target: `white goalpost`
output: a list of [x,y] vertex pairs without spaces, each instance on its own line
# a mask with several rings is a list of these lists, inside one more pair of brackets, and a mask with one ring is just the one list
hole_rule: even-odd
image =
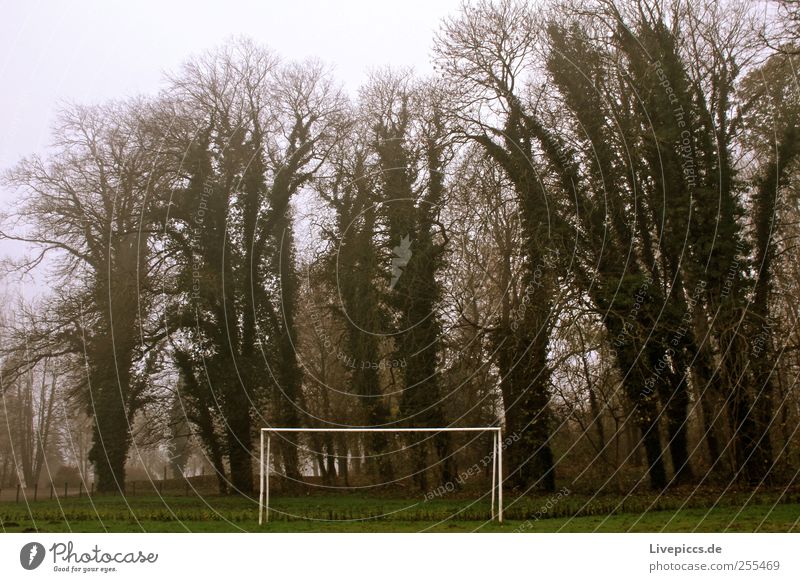
[[[382,432],[386,433],[419,432],[437,433],[442,432],[493,432],[492,457],[491,516],[491,520],[496,516],[499,523],[503,522],[503,501],[502,428],[497,425],[487,427],[472,427],[456,428],[452,427],[404,428],[261,428],[260,433],[260,454],[259,503],[259,524],[269,520],[269,482],[271,433],[351,432],[362,433],[371,433]],[[498,509],[495,515],[495,501]]]

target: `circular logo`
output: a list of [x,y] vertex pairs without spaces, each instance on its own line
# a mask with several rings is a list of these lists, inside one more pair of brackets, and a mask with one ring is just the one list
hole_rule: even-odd
[[45,549],[43,545],[37,542],[30,542],[23,546],[20,552],[20,562],[23,568],[27,570],[33,570],[40,566],[45,557]]

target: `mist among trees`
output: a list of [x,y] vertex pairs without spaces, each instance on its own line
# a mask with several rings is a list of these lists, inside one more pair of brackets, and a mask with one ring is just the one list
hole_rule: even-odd
[[[796,6],[788,1],[771,5],[771,21],[746,1],[584,0],[543,2],[473,1],[442,22],[434,42],[432,78],[387,68],[374,71],[355,95],[347,95],[323,61],[288,62],[254,40],[238,39],[194,57],[166,77],[158,95],[63,109],[53,130],[51,150],[4,170],[3,185],[18,197],[2,214],[0,238],[27,243],[28,254],[7,261],[5,279],[31,272],[47,291],[28,304],[9,296],[2,307],[0,484],[51,482],[56,471],[73,471],[104,492],[123,491],[134,466],[157,479],[166,461],[173,476],[188,475],[190,457],[209,469],[219,492],[252,493],[258,461],[258,430],[263,427],[454,427],[502,425],[508,436],[506,480],[519,494],[561,486],[611,491],[707,484],[791,484],[797,476],[800,360],[798,238],[799,89]],[[451,433],[317,434],[273,439],[274,466],[288,485],[315,474],[326,485],[407,483],[423,492],[448,481],[484,454],[488,437]]]

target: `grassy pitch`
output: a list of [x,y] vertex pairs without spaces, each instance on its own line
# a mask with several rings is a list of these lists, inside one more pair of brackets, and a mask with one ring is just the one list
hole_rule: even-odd
[[0,502],[0,531],[9,532],[400,532],[634,532],[787,532],[797,530],[800,517],[800,496],[797,492],[774,491],[754,494],[748,492],[702,493],[673,492],[665,495],[642,494],[614,497],[596,497],[585,494],[550,495],[542,494],[507,499],[503,525],[489,520],[490,510],[488,499],[400,499],[367,497],[355,494],[272,498],[269,523],[259,526],[257,500],[239,496],[140,496],[136,497],[100,496],[31,502]]

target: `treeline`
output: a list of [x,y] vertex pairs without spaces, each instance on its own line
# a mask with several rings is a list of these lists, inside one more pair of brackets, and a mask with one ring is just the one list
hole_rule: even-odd
[[[320,62],[287,63],[252,41],[236,41],[187,62],[155,97],[66,109],[54,130],[54,146],[46,158],[28,157],[6,173],[6,183],[20,191],[20,203],[7,211],[1,237],[31,243],[36,254],[15,264],[25,271],[45,262],[52,287],[47,299],[4,324],[2,382],[5,395],[44,363],[58,367],[59,395],[92,420],[91,461],[100,492],[122,489],[133,446],[158,447],[189,434],[217,472],[219,491],[251,492],[261,426],[400,427],[503,425],[509,439],[507,480],[521,491],[555,488],[558,479],[600,488],[739,481],[752,485],[793,479],[797,469],[797,302],[800,286],[797,262],[798,92],[794,28],[766,25],[748,2],[576,1],[545,6],[505,0],[473,3],[442,23],[434,45],[435,77],[423,80],[406,71],[377,71],[351,99]],[[410,478],[423,490],[453,479],[469,460],[470,437],[451,432],[412,438],[317,434],[303,441],[276,438],[275,464],[288,480],[301,480],[311,464],[327,483],[349,480],[353,471],[381,483]]]

